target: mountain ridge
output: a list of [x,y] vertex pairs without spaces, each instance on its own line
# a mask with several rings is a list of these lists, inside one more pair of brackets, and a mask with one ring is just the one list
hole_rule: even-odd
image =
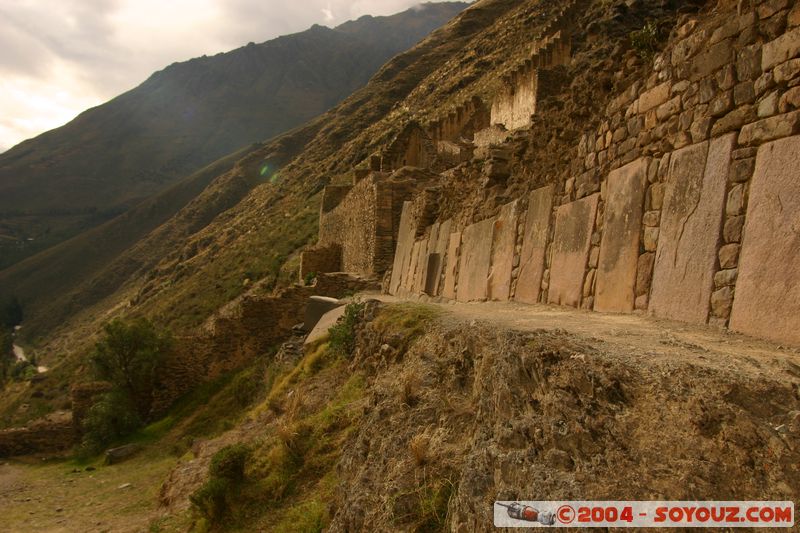
[[387,17],[373,17],[338,29],[321,26],[258,44],[251,44],[228,52],[173,64],[151,75],[142,84],[99,106],[86,110],[70,123],[23,142],[0,155],[0,233],[15,240],[1,249],[0,268],[110,219],[185,176],[251,143],[263,141],[301,124],[327,110],[362,85],[389,58],[412,45],[468,5],[455,3],[431,4]]

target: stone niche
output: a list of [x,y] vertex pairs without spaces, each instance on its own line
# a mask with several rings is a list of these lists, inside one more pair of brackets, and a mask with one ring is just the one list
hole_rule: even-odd
[[511,294],[511,284],[519,214],[519,201],[514,201],[502,207],[495,224],[492,248],[491,267],[491,273],[489,277],[488,296],[490,300],[509,301]]
[[514,300],[525,303],[537,303],[539,299],[544,269],[546,249],[550,229],[554,192],[554,186],[550,185],[536,190],[530,194],[520,260],[520,266]]
[[632,312],[634,308],[636,279],[648,162],[646,159],[640,159],[610,173],[607,183],[603,230],[597,273],[596,290],[594,305],[595,311],[616,312]]
[[491,263],[491,254],[495,223],[496,219],[492,218],[474,224],[464,229],[460,256],[457,293],[457,300],[464,302],[486,300],[488,295],[488,279]]
[[800,171],[797,166],[800,152],[800,135],[762,145],[759,149],[752,181],[730,326],[735,331],[764,337],[781,342],[800,343]]
[[548,294],[548,303],[579,307],[581,303],[583,285],[599,199],[599,193],[559,207],[556,216],[550,284]]
[[673,153],[668,174],[657,249],[649,311],[657,316],[693,323],[707,323],[718,247],[720,237],[730,157],[736,134],[730,134],[719,138],[683,148]]

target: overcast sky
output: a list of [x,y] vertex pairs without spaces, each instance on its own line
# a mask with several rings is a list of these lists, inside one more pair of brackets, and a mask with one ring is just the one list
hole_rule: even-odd
[[421,0],[0,0],[0,153],[26,139],[65,123],[87,108],[97,105],[141,83],[152,73],[174,62],[230,50],[252,41],[259,43],[275,37],[304,30],[315,23],[333,26],[365,14],[389,15],[416,5]]

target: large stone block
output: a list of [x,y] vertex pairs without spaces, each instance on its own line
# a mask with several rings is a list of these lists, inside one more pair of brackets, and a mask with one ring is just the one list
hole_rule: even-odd
[[707,323],[725,200],[725,191],[732,150],[736,134],[730,134],[716,139],[687,147],[673,153],[671,159],[661,223],[649,310],[653,315],[696,323]]
[[390,284],[390,294],[396,294],[402,285],[403,277],[407,271],[411,260],[411,254],[415,236],[415,230],[411,202],[404,202],[401,213],[397,242]]
[[[432,228],[429,240],[428,252],[431,257],[434,253],[439,257],[435,260],[429,259],[428,268],[426,275],[426,293],[432,296],[438,296],[441,290],[441,279],[448,246],[452,221],[448,220],[441,223],[436,223]],[[428,287],[428,280],[432,284]]]
[[485,300],[488,295],[488,279],[491,262],[491,252],[496,218],[492,218],[469,226],[463,231],[463,239],[460,257],[457,292],[457,299],[464,302],[480,300]]
[[550,185],[536,190],[530,194],[523,243],[520,260],[520,267],[514,300],[526,303],[538,303],[545,263],[545,256],[550,227],[554,193],[554,186]]
[[634,310],[637,269],[640,247],[640,238],[647,178],[648,160],[640,159],[610,173],[607,184],[602,240],[598,265],[594,309],[598,311],[615,312],[630,312]]
[[421,254],[421,241],[415,241],[412,246],[411,257],[407,270],[403,277],[401,288],[406,293],[414,291],[414,284],[416,280],[416,272],[419,262],[419,258]]
[[417,295],[423,292],[425,288],[425,282],[427,274],[428,258],[428,239],[424,239],[418,242],[419,249],[418,253],[414,279],[410,290]]
[[506,301],[510,299],[511,291],[511,283],[519,217],[519,201],[514,201],[502,207],[495,224],[492,249],[491,272],[489,278],[489,292],[488,296],[490,300]]
[[758,152],[755,171],[751,185],[747,215],[730,326],[734,330],[779,341],[800,344],[800,232],[800,173],[797,156],[800,151],[800,135],[762,145]]
[[548,298],[548,302],[576,307],[580,307],[584,279],[591,243],[599,198],[599,193],[559,207],[556,215],[555,232]]
[[449,299],[456,299],[456,282],[460,253],[462,234],[461,232],[455,232],[450,234],[448,241],[444,282],[442,290],[442,296]]

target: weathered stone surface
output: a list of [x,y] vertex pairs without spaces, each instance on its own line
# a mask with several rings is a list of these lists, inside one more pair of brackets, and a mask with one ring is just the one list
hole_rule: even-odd
[[748,158],[735,161],[732,164],[729,178],[732,182],[739,183],[746,182],[751,178],[755,164],[755,158]]
[[550,227],[554,193],[554,186],[550,185],[536,190],[530,194],[527,215],[523,245],[521,253],[520,270],[514,300],[526,303],[535,303],[539,301],[547,243]]
[[442,296],[452,300],[456,298],[456,281],[459,261],[462,233],[460,232],[454,232],[449,235],[448,243],[444,283],[442,290]]
[[738,264],[740,248],[740,244],[728,244],[721,247],[718,256],[719,254],[720,268],[727,269],[735,268]]
[[495,219],[491,218],[464,228],[462,246],[460,259],[457,292],[457,299],[463,302],[485,300],[488,295],[488,279],[491,263],[491,251],[494,231]]
[[651,252],[655,252],[657,248],[660,231],[659,227],[645,227],[644,231],[643,240],[643,246],[646,251]]
[[800,86],[797,86],[784,93],[779,100],[778,109],[781,113],[785,113],[795,109],[800,108]]
[[726,318],[730,316],[732,306],[734,297],[733,288],[726,286],[718,290],[714,291],[711,297],[711,312],[714,317]]
[[663,83],[642,94],[639,99],[639,113],[645,114],[644,113],[665,103],[668,99],[670,95],[670,87],[669,83]]
[[329,297],[315,295],[310,297],[306,305],[304,318],[303,329],[306,332],[310,332],[316,325],[324,314],[331,310],[343,305],[338,299]]
[[599,198],[599,193],[559,207],[556,217],[552,264],[548,295],[548,302],[576,307],[580,307],[583,284]]
[[730,216],[725,222],[723,231],[724,243],[737,243],[741,241],[744,224],[744,216]]
[[692,62],[691,67],[691,71],[692,79],[697,80],[705,77],[709,75],[719,68],[732,61],[733,57],[733,51],[731,39],[717,43],[696,56]]
[[773,116],[745,126],[742,129],[739,138],[739,144],[744,145],[761,143],[792,135],[800,131],[800,111],[795,111],[789,113]]
[[759,149],[754,176],[751,185],[745,230],[738,270],[738,279],[730,326],[735,331],[761,336],[783,342],[800,343],[800,223],[800,182],[798,178],[797,155],[800,151],[800,135],[764,145]]
[[608,180],[604,214],[603,233],[597,275],[594,309],[598,311],[615,312],[630,312],[634,310],[636,276],[639,253],[641,228],[648,163],[647,159],[640,159],[610,173]]
[[762,66],[765,71],[771,69],[777,65],[795,57],[800,53],[800,27],[785,33],[776,39],[765,44],[762,48]]
[[330,328],[335,325],[342,316],[344,316],[346,309],[346,305],[339,305],[339,306],[328,311],[321,316],[305,339],[303,344],[306,346],[313,344],[328,336]]
[[403,278],[408,270],[410,264],[412,248],[414,243],[415,232],[414,223],[412,215],[412,202],[404,202],[401,214],[397,243],[390,285],[390,294],[396,294],[402,285]]
[[511,294],[511,282],[516,243],[517,229],[519,218],[519,201],[514,201],[502,207],[495,224],[492,248],[492,255],[488,289],[488,298],[492,300],[509,301]]
[[638,262],[636,276],[636,296],[640,297],[644,295],[648,295],[650,290],[655,259],[655,253],[645,253],[638,257]]
[[714,279],[714,284],[716,288],[719,288],[727,286],[734,286],[736,282],[738,272],[736,268],[721,270],[715,274]]
[[726,184],[735,134],[730,134],[714,140],[690,146],[674,153],[672,157],[662,218],[649,309],[654,315],[690,322],[703,323],[707,321],[722,218]]

